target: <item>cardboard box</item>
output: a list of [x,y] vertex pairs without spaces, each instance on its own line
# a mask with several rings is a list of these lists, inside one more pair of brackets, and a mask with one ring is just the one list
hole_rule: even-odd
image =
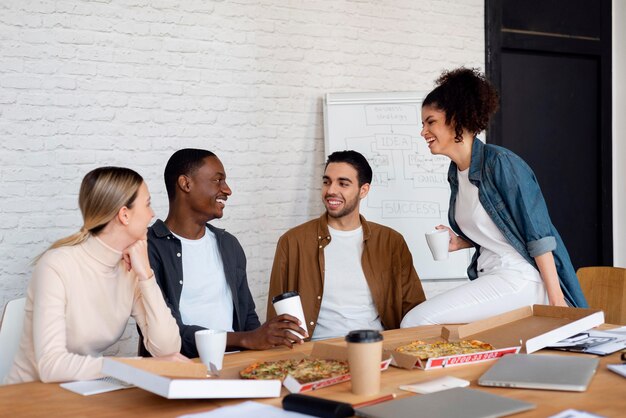
[[[514,354],[520,352],[520,346],[502,347],[497,347],[493,350],[476,353],[465,354],[437,357],[432,357],[424,360],[412,355],[400,352],[392,351],[398,346],[410,343],[412,341],[408,341],[389,348],[389,352],[392,357],[392,365],[407,369],[419,368],[425,370],[456,366],[464,364],[476,363],[496,359],[507,354]],[[442,338],[423,340],[428,343],[432,343],[445,340],[443,337]]]
[[[288,375],[282,383],[291,393],[300,393],[319,389],[336,384],[348,381],[352,378],[349,373],[347,374],[313,382],[301,383],[291,376]],[[347,345],[338,345],[321,342],[316,342],[310,355],[309,358],[326,359],[343,361],[347,362]],[[382,371],[386,370],[389,366],[391,362],[391,357],[383,354],[380,366]]]
[[280,397],[281,389],[281,380],[247,380],[239,379],[239,369],[225,369],[221,371],[219,378],[207,378],[207,367],[201,363],[187,363],[158,361],[153,359],[120,359],[104,358],[102,373],[132,384],[140,388],[169,399],[200,399],[223,398],[263,398]]
[[392,365],[408,369],[417,367],[425,370],[486,361],[498,358],[504,355],[520,352],[532,353],[554,343],[577,333],[585,331],[604,323],[604,315],[601,310],[550,306],[542,305],[533,305],[514,310],[506,313],[457,327],[443,327],[440,338],[426,339],[428,343],[439,341],[478,340],[491,344],[495,349],[486,352],[431,358],[424,361],[408,354],[394,351],[396,347],[412,342],[406,341],[385,346],[385,350],[392,358]]
[[[318,342],[314,344],[311,354],[295,353],[287,356],[283,353],[261,359],[251,359],[250,362],[238,367],[228,367],[221,370],[219,378],[207,378],[207,367],[201,363],[164,362],[149,358],[143,359],[117,359],[105,358],[102,373],[116,378],[169,399],[246,398],[280,397],[281,380],[252,380],[240,379],[239,372],[253,363],[259,361],[273,361],[285,359],[317,358],[347,361],[347,347]],[[291,393],[300,393],[318,389],[350,380],[350,375],[347,374],[313,382],[301,383],[289,375],[282,383]],[[391,362],[391,357],[382,357],[381,362],[381,370],[386,370]]]

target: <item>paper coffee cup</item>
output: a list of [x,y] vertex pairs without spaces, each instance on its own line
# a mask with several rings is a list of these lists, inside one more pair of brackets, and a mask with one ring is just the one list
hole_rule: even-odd
[[373,395],[380,392],[381,367],[383,336],[377,330],[356,330],[349,333],[345,338],[348,350],[348,360],[351,377],[352,393],[356,395]]
[[425,234],[426,240],[433,257],[437,261],[448,259],[450,236],[448,229],[440,229]]
[[227,339],[227,332],[219,330],[202,330],[196,331],[195,336],[196,346],[201,360],[210,371],[211,369],[210,363],[212,363],[217,370],[221,370],[222,368]]
[[[277,315],[288,314],[297,318],[301,323],[301,328],[305,330],[307,329],[300,297],[297,291],[290,291],[273,297],[272,302]],[[305,337],[292,330],[288,330],[303,340]]]

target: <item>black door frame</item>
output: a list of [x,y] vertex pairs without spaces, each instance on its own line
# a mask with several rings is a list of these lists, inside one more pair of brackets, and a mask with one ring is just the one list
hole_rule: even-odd
[[[602,265],[613,266],[612,179],[612,47],[611,2],[602,0],[597,3],[597,7],[601,7],[601,15],[602,23],[600,40],[591,38],[556,36],[549,34],[509,30],[502,27],[502,0],[485,0],[485,61],[487,77],[499,92],[501,89],[502,82],[501,61],[501,50],[545,51],[597,56],[600,61],[600,97],[599,101],[600,145],[600,183],[598,187],[602,199],[598,203],[600,216],[601,256]],[[487,141],[499,145],[502,141],[502,113],[496,112],[487,131]]]

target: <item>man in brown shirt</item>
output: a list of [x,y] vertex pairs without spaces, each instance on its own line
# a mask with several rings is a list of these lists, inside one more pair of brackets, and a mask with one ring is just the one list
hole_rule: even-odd
[[273,297],[288,291],[297,291],[301,298],[308,332],[314,340],[342,336],[355,329],[391,329],[398,328],[403,317],[410,309],[426,299],[418,276],[413,266],[412,256],[401,234],[388,227],[367,221],[359,213],[360,200],[367,196],[372,178],[372,170],[364,156],[355,151],[340,151],[329,155],[323,177],[322,198],[327,211],[320,218],[309,221],[286,232],[278,242],[270,280],[268,307],[268,318],[276,315],[271,302]]

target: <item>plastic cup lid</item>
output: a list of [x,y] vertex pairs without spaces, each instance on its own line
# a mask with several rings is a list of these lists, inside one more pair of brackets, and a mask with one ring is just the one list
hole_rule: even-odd
[[272,302],[273,304],[280,301],[284,299],[290,298],[295,296],[299,296],[299,293],[296,291],[289,291],[282,294],[273,297]]
[[361,343],[374,342],[383,341],[383,336],[379,331],[373,330],[354,330],[356,331],[351,331],[346,335],[345,340],[348,342]]

